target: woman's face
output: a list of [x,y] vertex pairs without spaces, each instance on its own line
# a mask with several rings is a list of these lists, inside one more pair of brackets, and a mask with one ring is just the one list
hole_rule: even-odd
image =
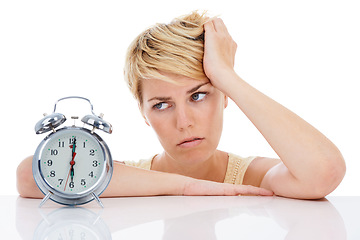
[[177,161],[190,164],[207,160],[215,151],[218,145],[222,131],[223,119],[223,111],[227,104],[227,97],[221,92],[212,86],[208,78],[201,81],[174,75],[166,75],[177,81],[178,85],[156,79],[144,80],[142,84],[143,103],[141,107],[141,110],[147,124],[151,126],[155,131],[164,149],[166,154]]

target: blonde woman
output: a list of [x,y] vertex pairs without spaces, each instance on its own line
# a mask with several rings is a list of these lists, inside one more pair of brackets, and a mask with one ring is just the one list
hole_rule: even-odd
[[[339,184],[345,175],[345,165],[342,155],[334,144],[317,130],[298,116],[251,86],[238,76],[234,70],[234,59],[237,46],[229,34],[225,25],[219,17],[210,19],[203,14],[194,13],[175,19],[170,24],[158,24],[141,33],[128,48],[125,67],[125,78],[130,89],[137,101],[145,122],[154,129],[165,151],[148,159],[135,162],[116,163],[114,176],[103,196],[179,194],[192,195],[228,195],[245,194],[276,195],[293,198],[310,199],[321,198],[332,192]],[[263,157],[243,157],[217,150],[222,130],[223,120],[223,112],[228,103],[228,98],[231,98],[265,138],[280,158],[274,159]],[[36,186],[31,178],[31,158],[27,158],[18,168],[18,186],[21,195],[35,197],[33,193],[22,192],[26,181],[36,190]],[[36,197],[41,197],[39,190]],[[142,183],[146,186],[138,188]]]

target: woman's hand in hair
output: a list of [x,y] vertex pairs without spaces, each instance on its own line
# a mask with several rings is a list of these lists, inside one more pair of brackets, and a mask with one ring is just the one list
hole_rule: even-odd
[[203,66],[205,73],[215,87],[224,92],[227,88],[231,88],[231,81],[224,81],[227,79],[232,79],[232,77],[235,73],[234,68],[235,52],[236,54],[237,45],[230,35],[222,19],[218,18],[213,18],[204,24],[205,35],[204,52]]

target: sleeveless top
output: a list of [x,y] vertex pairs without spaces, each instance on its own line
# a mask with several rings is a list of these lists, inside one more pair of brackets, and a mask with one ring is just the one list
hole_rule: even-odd
[[[234,154],[228,153],[228,162],[226,174],[225,176],[224,183],[235,184],[242,184],[245,173],[248,167],[252,160],[254,160],[256,157],[253,156],[245,158],[238,156]],[[135,162],[136,161],[125,161],[125,164],[131,166],[140,168],[148,170],[151,170],[151,166],[152,162],[156,155],[149,159],[143,159],[139,161]]]

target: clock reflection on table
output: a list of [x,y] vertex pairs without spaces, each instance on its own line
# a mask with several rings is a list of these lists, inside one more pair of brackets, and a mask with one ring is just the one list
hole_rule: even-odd
[[34,239],[83,239],[81,240],[90,239],[111,239],[111,234],[106,224],[100,217],[100,215],[86,208],[76,207],[65,207],[54,210],[50,213],[46,215],[42,215],[43,219],[36,228],[34,234]]

